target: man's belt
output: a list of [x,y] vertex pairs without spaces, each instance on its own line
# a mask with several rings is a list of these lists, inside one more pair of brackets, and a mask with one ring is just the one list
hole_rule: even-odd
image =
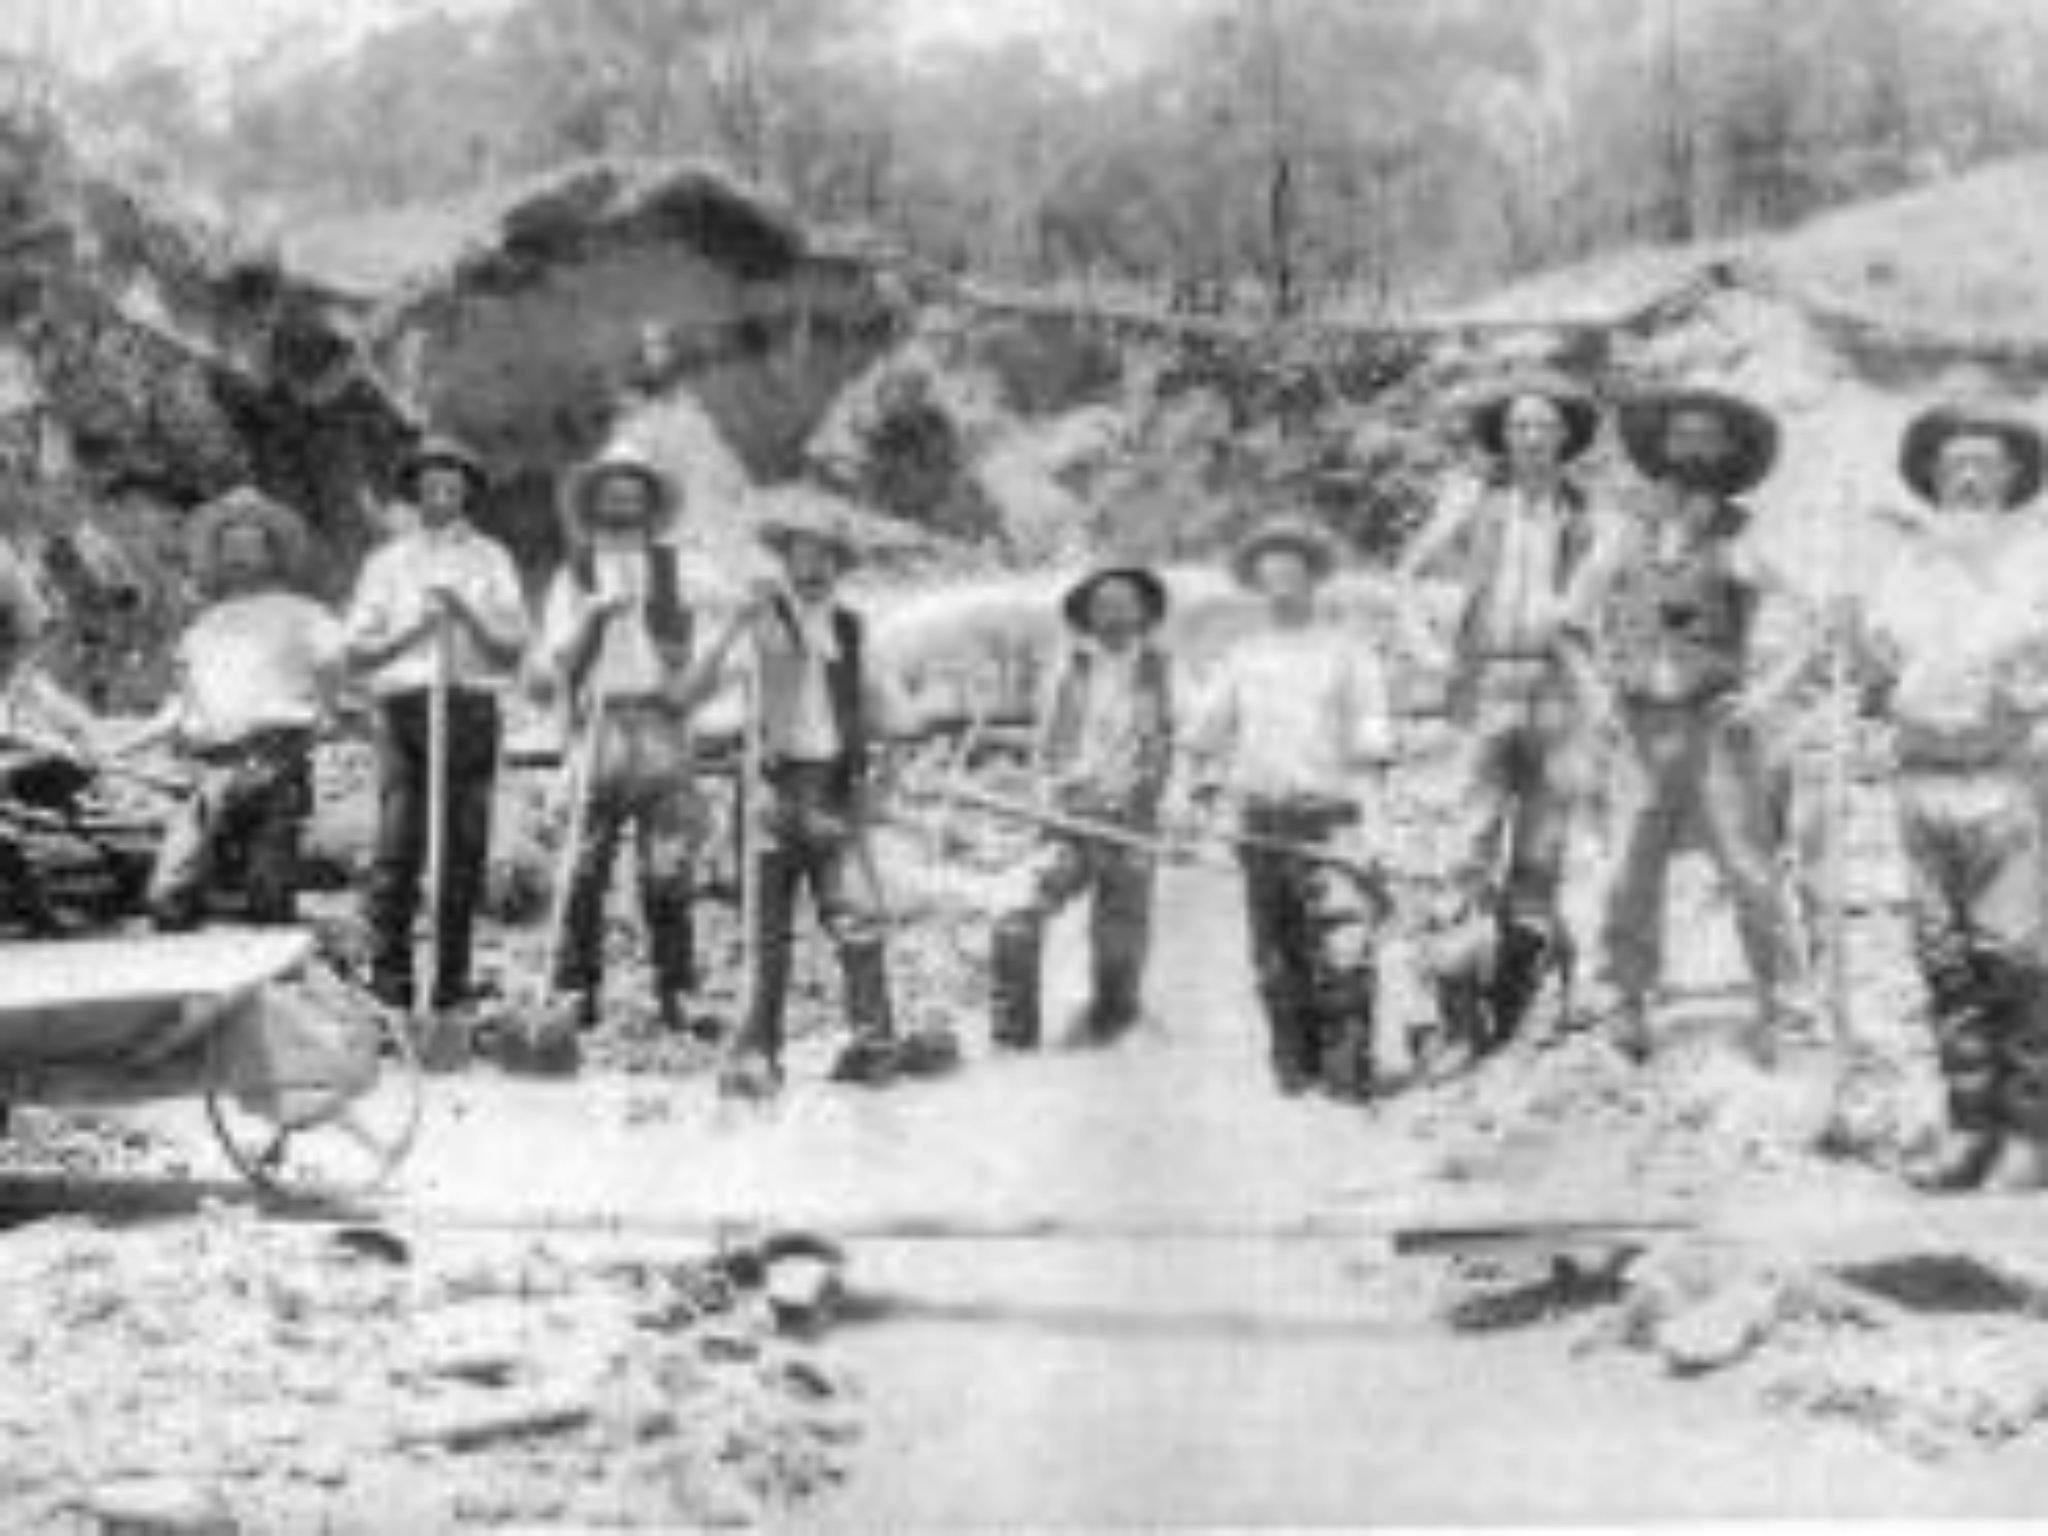
[[309,750],[315,731],[309,724],[260,728],[224,742],[193,743],[188,749],[191,758],[202,765],[220,767],[235,766],[256,759],[266,759]]

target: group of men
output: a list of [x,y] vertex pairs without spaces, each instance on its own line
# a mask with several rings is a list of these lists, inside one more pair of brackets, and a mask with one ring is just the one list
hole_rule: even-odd
[[[1516,371],[1477,398],[1466,420],[1482,471],[1450,492],[1397,573],[1403,612],[1425,611],[1425,583],[1453,586],[1450,712],[1461,734],[1455,843],[1444,858],[1427,948],[1449,1056],[1470,1063],[1517,1038],[1551,977],[1575,975],[1579,948],[1560,911],[1574,828],[1617,744],[1626,779],[1587,1018],[1636,1062],[1653,1054],[1668,874],[1679,851],[1703,846],[1728,890],[1757,1000],[1750,1040],[1764,1056],[1812,1010],[1766,740],[1827,655],[1848,656],[1894,728],[1900,825],[1912,875],[1914,930],[1949,1091],[1949,1135],[1917,1174],[1932,1188],[2034,1188],[2048,1180],[2048,785],[2035,728],[2048,714],[2048,602],[2031,590],[2010,514],[2040,492],[2048,452],[2037,428],[1986,404],[1948,405],[1915,418],[1900,450],[1903,481],[1926,504],[1901,560],[1765,669],[1755,639],[1767,604],[1801,606],[1759,553],[1746,497],[1773,473],[1778,425],[1754,403],[1704,388],[1647,392],[1618,407],[1618,438],[1641,486],[1610,506],[1579,475],[1607,415],[1583,386],[1552,372]],[[164,927],[196,924],[227,885],[257,921],[291,920],[314,746],[347,679],[375,701],[379,769],[377,837],[366,903],[370,986],[395,1009],[466,1005],[508,690],[538,675],[558,700],[575,772],[551,983],[584,1028],[603,1012],[606,901],[621,844],[633,843],[656,1008],[670,1027],[691,1028],[693,870],[708,832],[696,725],[714,694],[744,688],[749,975],[725,1048],[722,1091],[751,1098],[780,1086],[796,904],[806,889],[841,962],[848,1036],[833,1075],[869,1084],[945,1062],[946,1042],[897,1031],[870,827],[876,754],[916,730],[838,589],[856,549],[829,513],[789,510],[760,524],[780,567],[713,629],[690,598],[672,534],[687,512],[675,482],[647,457],[618,446],[567,476],[561,499],[567,557],[548,588],[536,637],[510,554],[475,521],[489,491],[484,465],[455,441],[427,438],[405,468],[409,524],[369,556],[343,617],[297,593],[309,542],[295,514],[252,489],[213,502],[192,521],[192,564],[209,602],[180,640],[174,697],[115,753],[175,739],[196,775],[163,844],[150,904]],[[996,915],[989,950],[993,1041],[1019,1051],[1041,1044],[1044,932],[1062,907],[1090,901],[1091,990],[1078,1037],[1113,1043],[1141,1020],[1158,865],[1191,835],[1226,844],[1241,861],[1253,969],[1280,1091],[1372,1094],[1386,776],[1400,749],[1384,639],[1339,620],[1325,593],[1345,552],[1315,521],[1285,515],[1256,526],[1230,560],[1258,615],[1184,705],[1164,577],[1135,564],[1094,570],[1067,592],[1060,609],[1071,640],[1042,710],[1035,761],[1041,834]],[[430,864],[433,975],[415,976],[413,933]]]
[[[2048,593],[2032,528],[2011,516],[2042,490],[2044,439],[2024,418],[1981,400],[1944,405],[1915,417],[1899,450],[1902,481],[1924,505],[1895,555],[1858,572],[1860,592],[1816,617],[1762,555],[1746,498],[1773,473],[1781,445],[1776,419],[1752,402],[1707,388],[1650,391],[1620,405],[1617,435],[1641,485],[1621,505],[1599,506],[1575,471],[1600,439],[1605,413],[1583,387],[1551,372],[1522,372],[1481,394],[1467,421],[1484,469],[1451,492],[1406,556],[1397,588],[1406,614],[1427,610],[1422,583],[1448,579],[1458,598],[1450,651],[1450,714],[1462,736],[1455,831],[1426,945],[1450,1066],[1494,1053],[1522,1032],[1549,979],[1574,974],[1579,950],[1559,906],[1574,834],[1618,753],[1623,787],[1597,936],[1595,984],[1565,1022],[1596,1024],[1632,1062],[1654,1054],[1670,870],[1681,851],[1704,848],[1727,892],[1756,999],[1747,1039],[1761,1059],[1814,1023],[1813,977],[1785,861],[1784,753],[1793,708],[1824,668],[1892,726],[1901,843],[1911,871],[1913,931],[1948,1092],[1947,1134],[1911,1171],[1926,1188],[2028,1190],[2048,1182],[2048,893],[2042,822],[2048,777]],[[1382,783],[1399,747],[1384,649],[1325,610],[1318,592],[1343,563],[1337,545],[1313,523],[1284,518],[1258,528],[1235,555],[1235,575],[1260,598],[1261,624],[1223,657],[1183,731],[1161,633],[1168,594],[1146,569],[1100,571],[1072,591],[1065,609],[1078,643],[1047,710],[1040,763],[1055,816],[995,932],[993,1009],[997,1042],[1027,1048],[1039,1040],[1038,963],[1044,921],[1073,896],[1093,892],[1094,989],[1082,1036],[1112,1039],[1135,1019],[1150,926],[1152,839],[1178,775],[1190,813],[1182,834],[1225,838],[1242,860],[1252,956],[1279,1089],[1350,1097],[1373,1091]],[[1760,618],[1775,604],[1795,619],[1777,656],[1762,654]],[[1212,812],[1227,792],[1236,814],[1219,829]]]

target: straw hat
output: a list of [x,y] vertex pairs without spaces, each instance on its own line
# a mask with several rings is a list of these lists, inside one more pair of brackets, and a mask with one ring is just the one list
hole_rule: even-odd
[[2048,444],[2039,428],[2018,413],[1986,402],[1948,402],[1919,413],[1907,426],[1900,445],[1900,473],[1908,485],[1929,505],[1938,505],[1937,471],[1940,457],[1949,444],[1962,437],[1988,437],[2003,444],[2016,467],[2008,498],[2008,510],[2023,506],[2040,494],[2048,467]]
[[564,529],[573,544],[588,541],[596,502],[604,484],[615,477],[633,478],[645,486],[650,500],[649,533],[657,537],[671,530],[681,515],[681,500],[674,480],[640,449],[623,443],[610,446],[593,459],[571,471],[565,482],[560,505]]
[[1507,457],[1507,420],[1517,402],[1531,398],[1543,400],[1557,410],[1566,428],[1561,457],[1568,462],[1582,457],[1597,440],[1601,422],[1601,411],[1591,392],[1570,377],[1551,369],[1521,369],[1487,385],[1472,398],[1465,409],[1469,433],[1485,452],[1496,458]]
[[1723,496],[1740,496],[1762,483],[1775,467],[1780,447],[1780,430],[1775,417],[1758,405],[1730,393],[1706,387],[1686,387],[1656,391],[1635,397],[1622,405],[1619,414],[1620,436],[1631,460],[1646,477],[1660,481],[1670,477],[1671,467],[1665,453],[1670,422],[1679,415],[1704,413],[1720,419],[1731,443],[1729,457],[1713,489]]
[[1245,587],[1255,586],[1256,567],[1262,557],[1275,550],[1289,550],[1301,556],[1307,564],[1313,580],[1320,583],[1329,579],[1343,562],[1343,549],[1337,539],[1317,523],[1296,515],[1287,515],[1272,519],[1253,531],[1238,544],[1230,559],[1230,568],[1236,580]]
[[305,521],[293,510],[253,486],[241,486],[199,507],[186,522],[187,565],[201,586],[210,589],[217,584],[220,542],[229,529],[240,526],[258,527],[268,538],[279,576],[288,582],[298,580],[310,565],[311,537]]

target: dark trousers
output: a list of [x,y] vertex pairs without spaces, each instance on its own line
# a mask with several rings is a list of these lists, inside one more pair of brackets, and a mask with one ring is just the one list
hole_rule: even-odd
[[785,764],[770,770],[751,878],[757,882],[754,974],[749,1008],[736,1044],[740,1051],[779,1059],[784,1041],[784,1019],[793,953],[795,915],[800,896],[807,888],[820,921],[835,946],[842,970],[846,1019],[856,1037],[883,1038],[893,1034],[893,1016],[886,966],[885,917],[866,856],[857,798],[841,769],[831,765]]
[[[379,826],[365,914],[371,931],[373,984],[379,996],[391,1004],[409,1007],[414,997],[413,926],[419,907],[428,839],[429,779],[429,696],[422,690],[385,699],[379,717]],[[474,921],[485,887],[501,728],[499,709],[494,696],[457,689],[449,695],[446,785],[445,872],[436,910],[439,971],[432,1000],[435,1006],[452,1006],[470,993]]]
[[203,920],[210,898],[231,882],[241,885],[249,922],[279,925],[295,921],[303,827],[312,805],[312,732],[301,730],[267,731],[234,746],[200,754],[198,786],[170,819],[159,849],[149,890],[149,909],[159,928],[173,931],[194,927]]
[[[1300,857],[1248,848],[1242,854],[1254,972],[1269,1029],[1272,1066],[1283,1090],[1320,1083],[1344,1095],[1368,1092],[1371,1082],[1376,974],[1369,902],[1358,884],[1341,870]],[[1249,836],[1306,848],[1320,847],[1353,818],[1349,809],[1309,803],[1251,803],[1245,807],[1243,828]]]
[[2043,968],[2044,912],[2048,912],[2048,851],[2039,799],[2015,764],[1976,771],[1933,770],[1906,764],[1899,769],[1898,794],[1902,840],[1908,861],[1916,954],[1929,991],[1937,1047],[1952,1125],[1964,1131],[2008,1130],[2048,1139],[2048,977]]
[[992,950],[993,1037],[1000,1043],[1026,1049],[1038,1045],[1042,1026],[1041,985],[1045,926],[1074,899],[1090,898],[1090,941],[1093,988],[1088,1017],[1089,1035],[1102,1042],[1116,1038],[1137,1022],[1142,1008],[1143,977],[1150,948],[1155,881],[1153,861],[1143,853],[1085,839],[1056,835],[1048,837],[1021,876],[1021,889],[1010,893],[997,920]]
[[603,980],[605,907],[620,846],[630,838],[634,845],[648,955],[657,998],[666,1006],[697,986],[692,915],[694,899],[693,864],[706,827],[689,757],[687,722],[676,714],[646,707],[613,706],[601,736],[567,900],[564,940],[555,985],[561,991],[595,997]]

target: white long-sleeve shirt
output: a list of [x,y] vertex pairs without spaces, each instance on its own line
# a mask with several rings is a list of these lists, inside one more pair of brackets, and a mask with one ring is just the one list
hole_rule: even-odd
[[[396,536],[373,552],[363,567],[348,615],[348,634],[353,644],[377,644],[416,624],[425,613],[430,586],[443,581],[458,590],[492,627],[526,642],[530,629],[523,591],[513,559],[503,545],[462,522],[437,530],[422,526]],[[434,638],[428,632],[369,675],[370,689],[380,697],[426,689],[434,684]],[[452,630],[450,681],[458,687],[497,691],[510,687],[515,669],[485,655],[465,626],[457,623]]]
[[1192,755],[1219,770],[1222,782],[1247,799],[1357,799],[1360,773],[1391,755],[1394,743],[1389,689],[1380,660],[1356,638],[1326,623],[1295,629],[1271,627],[1245,638],[1218,664],[1191,738]]

